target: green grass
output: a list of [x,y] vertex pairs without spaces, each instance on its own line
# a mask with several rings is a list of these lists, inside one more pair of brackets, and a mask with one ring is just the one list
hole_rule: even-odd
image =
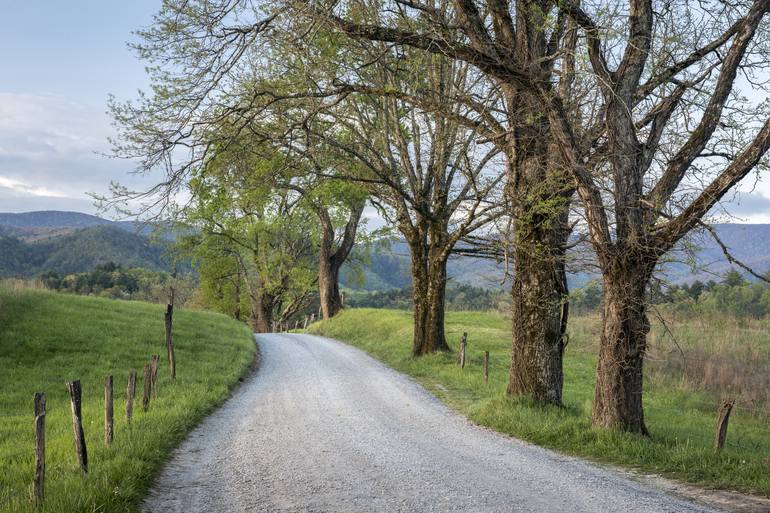
[[[165,361],[163,309],[160,305],[64,295],[45,292],[0,290],[0,511],[99,512],[133,511],[166,457],[192,427],[224,400],[255,359],[255,347],[248,327],[217,314],[179,310],[174,316],[177,380],[172,382]],[[38,390],[47,394],[46,439],[46,498],[43,508],[33,508],[29,501],[34,462],[33,395]],[[83,391],[83,418],[90,470],[85,476],[76,463],[69,406],[65,382],[80,378]],[[141,410],[142,368],[153,352],[162,355],[157,396],[146,413]],[[103,388],[105,375],[114,374],[115,392],[115,440],[109,448],[103,441]],[[129,427],[124,419],[127,376],[132,369],[138,372],[134,420]]]
[[[415,359],[410,356],[412,321],[410,312],[387,310],[354,309],[345,311],[330,321],[315,323],[309,331],[344,341],[360,348],[396,369],[413,377],[450,406],[475,422],[503,433],[566,453],[604,462],[626,466],[710,487],[732,489],[770,496],[770,427],[767,420],[753,416],[745,410],[736,410],[731,418],[726,449],[717,456],[712,447],[717,405],[713,397],[704,391],[671,385],[669,379],[645,383],[645,415],[652,437],[646,438],[591,427],[590,415],[593,392],[597,323],[595,319],[578,319],[572,322],[565,362],[564,408],[537,406],[526,400],[509,398],[505,393],[510,355],[510,323],[498,314],[454,312],[447,313],[446,328],[450,344],[456,346],[464,330],[468,332],[468,363],[463,371],[456,366],[456,354],[438,354]],[[483,382],[482,363],[484,350],[490,351],[490,380],[488,385]]]

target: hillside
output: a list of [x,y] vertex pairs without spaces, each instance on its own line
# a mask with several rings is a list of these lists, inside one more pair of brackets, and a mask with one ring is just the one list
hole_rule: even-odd
[[163,257],[165,249],[164,245],[152,243],[147,237],[110,225],[100,225],[49,235],[30,242],[15,235],[0,235],[0,277],[32,277],[48,271],[54,271],[62,275],[72,273],[89,271],[98,265],[113,261],[126,267],[141,267],[156,270],[166,269],[167,265]]
[[128,221],[112,221],[95,216],[76,212],[50,211],[38,211],[22,213],[0,213],[0,277],[31,277],[50,271],[65,274],[89,271],[98,265],[113,262],[129,267],[140,267],[155,270],[165,270],[169,266],[164,259],[165,243],[149,240],[151,228]]
[[[151,230],[129,221],[117,222],[78,212],[40,211],[23,213],[0,213],[0,276],[35,276],[47,271],[54,271],[60,274],[89,271],[97,265],[112,261],[127,267],[142,267],[158,270],[168,269],[163,257],[164,243],[151,243],[148,236]],[[364,264],[344,265],[340,281],[349,289],[365,291],[380,291],[405,288],[411,283],[409,249],[402,240],[385,244],[377,244],[361,252],[369,255]],[[695,234],[687,245],[697,248],[697,270],[687,263],[689,256],[680,251],[669,256],[678,261],[665,264],[660,271],[672,284],[717,278],[731,267],[717,244],[706,234]],[[762,272],[770,271],[770,224],[721,224],[714,226],[720,238],[730,247],[735,257]],[[492,289],[500,288],[505,269],[501,262],[465,257],[452,257],[448,265],[449,283]],[[572,288],[578,287],[597,276],[574,266],[570,270],[569,282]]]
[[[171,381],[165,360],[163,307],[139,302],[119,301],[35,291],[0,291],[0,411],[0,512],[31,512],[72,513],[85,511],[132,512],[147,490],[149,482],[172,450],[198,421],[226,398],[253,361],[255,349],[249,328],[220,314],[179,310],[174,317],[177,380]],[[38,390],[47,394],[45,506],[36,509],[28,499],[34,464],[32,397]],[[80,471],[74,454],[70,406],[64,382],[81,379],[83,421],[90,469],[87,477]],[[141,409],[142,369],[153,353],[162,355],[158,377],[158,394],[146,412]],[[104,406],[104,376],[114,376],[114,442],[106,447],[103,432]],[[133,370],[138,372],[133,424],[128,425],[124,417],[127,376]]]
[[[661,266],[659,272],[668,282],[677,284],[688,283],[699,279],[704,282],[713,279],[718,281],[720,276],[732,268],[718,244],[707,233],[696,233],[680,246],[688,248],[696,254],[696,260],[691,263],[691,254],[680,249],[671,253],[668,257],[670,261]],[[362,269],[365,280],[362,284],[348,266],[343,269],[342,281],[345,286],[354,290],[385,290],[402,288],[411,284],[409,250],[404,242],[396,241],[385,247],[378,246],[369,250],[372,254],[371,262]],[[770,224],[718,224],[714,226],[719,237],[730,249],[733,256],[761,273],[770,272]],[[500,288],[504,272],[504,263],[491,260],[456,256],[450,258],[448,265],[448,275],[450,283],[493,289]],[[599,276],[589,270],[568,264],[570,289],[578,287]]]

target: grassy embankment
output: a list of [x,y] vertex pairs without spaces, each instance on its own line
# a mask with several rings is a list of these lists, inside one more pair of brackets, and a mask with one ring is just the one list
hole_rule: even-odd
[[[566,453],[664,475],[697,484],[770,495],[770,427],[767,417],[756,411],[736,409],[730,421],[727,448],[719,455],[715,454],[713,443],[718,391],[708,390],[725,378],[725,372],[714,371],[729,358],[716,351],[729,351],[758,356],[752,365],[767,374],[770,343],[770,321],[742,327],[732,323],[716,326],[699,323],[675,323],[671,329],[679,347],[674,355],[665,342],[666,335],[658,325],[651,335],[652,348],[645,394],[645,415],[652,437],[646,438],[591,428],[590,419],[599,324],[596,318],[578,318],[571,323],[569,342],[565,357],[565,408],[539,407],[525,400],[508,398],[505,393],[510,355],[510,322],[499,314],[450,312],[447,316],[447,337],[455,347],[463,331],[468,331],[468,362],[464,371],[456,365],[455,354],[442,354],[413,359],[410,355],[412,325],[410,312],[387,310],[353,309],[344,312],[333,320],[315,323],[309,331],[344,341],[360,348],[398,370],[412,376],[450,406],[480,424],[519,438]],[[671,364],[681,353],[694,354],[700,357],[686,364],[686,369],[701,368],[703,376],[695,371],[682,372],[681,365]],[[483,382],[482,363],[484,350],[490,351],[490,380],[488,386]]]
[[[224,399],[253,362],[255,349],[249,328],[222,315],[181,310],[174,315],[177,379],[172,382],[165,361],[163,306],[42,292],[0,290],[0,511],[101,512],[133,511],[163,461],[191,428]],[[46,439],[46,496],[43,508],[33,508],[29,500],[34,464],[33,395],[38,390],[47,394]],[[88,450],[90,472],[83,476],[75,458],[70,407],[64,382],[80,378],[83,390],[83,423]],[[162,355],[157,396],[146,413],[141,409],[142,367],[153,353]],[[114,374],[115,441],[106,447],[103,436],[103,385],[107,374]],[[130,370],[138,372],[134,419],[130,427],[125,420],[125,399],[127,378]]]

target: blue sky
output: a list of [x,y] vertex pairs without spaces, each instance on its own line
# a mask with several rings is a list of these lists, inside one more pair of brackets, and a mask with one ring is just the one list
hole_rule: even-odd
[[136,97],[136,90],[147,87],[143,66],[126,46],[133,30],[148,25],[159,5],[159,0],[106,1],[80,0],[31,0],[22,2],[3,2],[3,14],[0,18],[0,161],[0,211],[21,211],[43,209],[67,209],[90,212],[95,210],[86,192],[104,192],[111,180],[140,185],[148,181],[130,175],[132,164],[107,159],[96,154],[109,150],[107,138],[111,133],[110,120],[106,112],[108,94],[124,99]]
[[[4,1],[0,22],[0,166],[0,211],[23,211],[49,209],[73,210],[94,213],[95,208],[87,192],[105,193],[111,180],[139,188],[158,180],[157,176],[139,177],[130,173],[134,166],[129,162],[111,160],[98,155],[110,151],[107,139],[112,133],[109,117],[106,113],[108,94],[123,100],[134,98],[138,89],[146,89],[147,83],[143,65],[126,46],[134,30],[149,25],[161,0],[67,0]],[[770,222],[770,180],[766,180],[750,192],[741,193],[729,209],[745,222]],[[752,190],[754,183],[749,181],[741,186],[746,191]]]

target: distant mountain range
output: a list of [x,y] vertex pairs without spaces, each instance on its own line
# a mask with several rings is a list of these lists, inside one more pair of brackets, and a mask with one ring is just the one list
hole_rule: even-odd
[[49,271],[65,274],[88,271],[97,266],[111,261],[129,267],[143,267],[156,270],[165,270],[168,266],[164,258],[165,244],[149,241],[150,228],[128,221],[112,221],[83,213],[55,211],[39,211],[23,213],[0,213],[0,276],[15,276],[30,277]]
[[[143,267],[156,270],[168,270],[165,257],[166,243],[150,241],[151,229],[130,221],[112,221],[95,216],[76,212],[38,211],[23,213],[0,213],[0,276],[36,276],[49,270],[63,274],[87,271],[110,261],[131,267]],[[368,290],[382,290],[402,288],[410,284],[410,258],[406,243],[398,241],[370,248],[368,263],[344,267],[341,279],[348,288]],[[671,255],[677,261],[665,264],[661,270],[669,282],[678,283],[715,279],[731,268],[718,245],[705,233],[691,238],[687,245],[697,248],[697,257],[690,266],[683,251]],[[720,238],[730,248],[733,255],[759,272],[770,272],[770,224],[721,224],[714,227]],[[448,272],[450,283],[464,284],[485,288],[500,288],[505,268],[501,262],[456,256],[449,261]],[[577,287],[596,277],[596,273],[585,269],[571,269],[570,287]]]
[[[658,274],[670,283],[681,284],[700,280],[706,282],[710,280],[719,281],[724,274],[733,267],[725,257],[721,248],[708,233],[694,233],[679,249],[666,256],[666,262],[660,266]],[[406,243],[394,242],[387,248],[373,250],[371,264],[363,268],[364,281],[356,280],[353,272],[343,273],[341,281],[352,288],[363,288],[369,290],[401,288],[409,284],[410,257]],[[770,271],[770,224],[716,224],[714,228],[720,240],[729,248],[732,256],[761,274]],[[448,266],[448,276],[451,283],[465,284],[483,288],[498,288],[504,286],[505,264],[492,260],[461,257],[451,257]],[[596,270],[568,262],[568,281],[571,290],[599,277]],[[588,257],[579,258],[582,263],[590,259],[591,250],[585,246],[582,251],[589,253]]]

